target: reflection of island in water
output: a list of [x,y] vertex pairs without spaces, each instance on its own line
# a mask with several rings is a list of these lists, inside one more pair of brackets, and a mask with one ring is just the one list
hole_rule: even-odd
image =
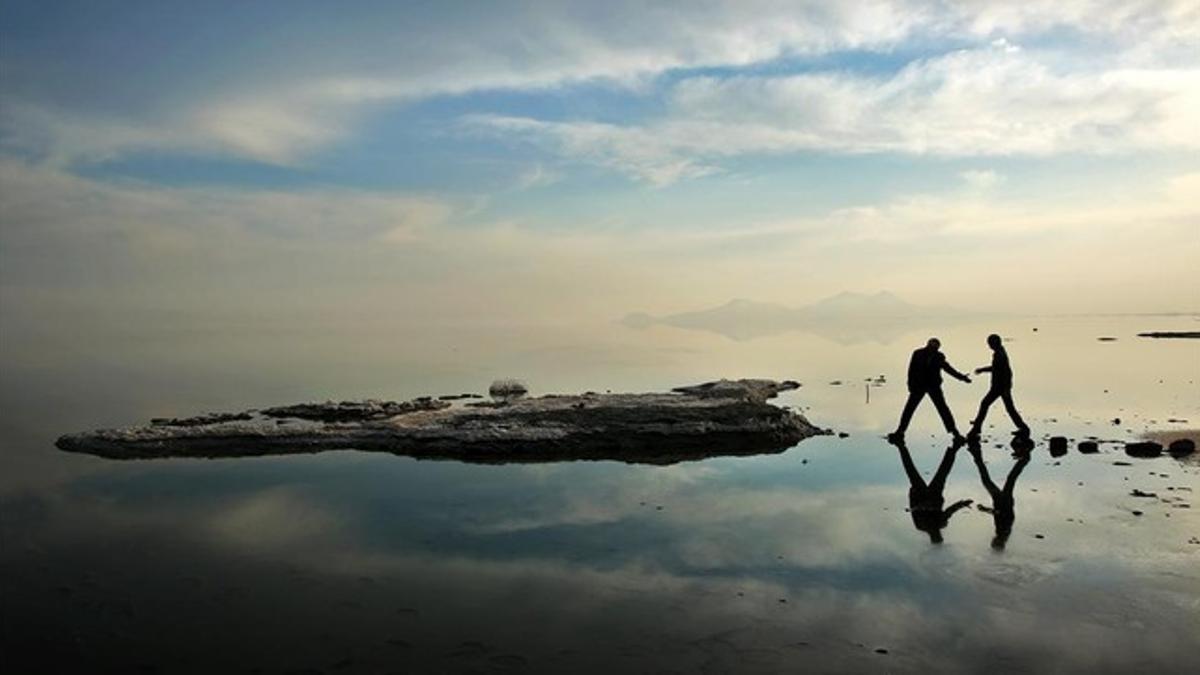
[[711,309],[657,316],[641,313],[628,314],[621,322],[627,326],[642,329],[657,325],[712,332],[738,341],[795,331],[808,332],[841,344],[857,344],[867,342],[887,344],[933,320],[941,324],[973,318],[977,314],[949,308],[912,305],[885,290],[872,295],[845,292],[810,305],[796,308],[778,304],[739,299]]

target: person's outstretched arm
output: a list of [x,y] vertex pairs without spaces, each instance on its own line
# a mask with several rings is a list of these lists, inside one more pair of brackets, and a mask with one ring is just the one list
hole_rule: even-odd
[[952,505],[943,512],[944,519],[947,523],[956,511],[969,506],[974,502],[970,499],[965,499],[957,502]]
[[974,369],[974,374],[981,374],[993,371],[993,366],[982,366]]
[[971,382],[970,377],[958,371],[950,365],[947,361],[943,361],[942,365],[942,369],[949,374],[959,380],[967,383]]

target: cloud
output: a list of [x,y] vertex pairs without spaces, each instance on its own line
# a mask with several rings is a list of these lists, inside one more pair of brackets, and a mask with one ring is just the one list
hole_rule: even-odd
[[[535,91],[587,82],[634,86],[671,69],[753,64],[791,53],[824,53],[834,49],[886,46],[901,38],[910,22],[891,0],[869,0],[853,11],[824,8],[816,2],[784,7],[775,2],[701,3],[684,8],[648,8],[642,3],[611,3],[602,14],[585,3],[499,2],[467,13],[341,8],[331,15],[288,13],[271,26],[269,41],[250,34],[237,52],[242,61],[225,63],[219,47],[211,45],[207,67],[220,75],[201,77],[187,69],[118,105],[123,114],[96,114],[92,108],[54,103],[63,96],[6,97],[4,119],[9,142],[63,164],[104,159],[151,148],[192,153],[230,155],[273,164],[294,164],[313,151],[344,137],[363,113],[380,104],[401,104],[431,97],[494,90]],[[102,61],[75,64],[95,80],[121,81],[131,73],[105,70]],[[36,77],[37,66],[11,70],[12,74]]]
[[462,118],[463,127],[471,132],[489,134],[512,140],[527,141],[568,157],[623,172],[657,185],[666,185],[685,178],[694,178],[714,173],[716,168],[705,163],[683,157],[656,135],[656,129],[637,127],[623,127],[611,124],[590,122],[549,122],[532,119],[491,115],[471,115]]
[[[131,61],[86,58],[87,49],[56,53],[80,81],[43,76],[46,64],[18,49],[8,54],[10,85],[2,103],[6,144],[62,166],[150,150],[229,156],[291,166],[356,133],[363,119],[381,109],[432,97],[501,90],[537,92],[585,83],[642,89],[663,73],[715,67],[737,69],[780,60],[858,51],[887,54],[903,48],[925,51],[940,44],[993,44],[998,52],[1013,55],[1023,36],[1082,35],[1081,46],[1067,57],[1077,62],[1106,61],[1123,68],[1161,69],[1166,64],[1195,64],[1194,43],[1200,36],[1200,11],[1188,0],[1070,0],[1015,3],[987,0],[946,5],[915,0],[864,0],[852,3],[751,1],[648,6],[638,2],[608,2],[603,13],[583,1],[562,3],[534,2],[490,3],[466,13],[435,9],[342,7],[302,12],[266,13],[267,25],[228,19],[220,42],[197,43],[195,58],[179,59],[150,50]],[[920,87],[937,87],[939,73],[910,72],[913,83],[894,82],[898,95],[890,95],[888,82],[862,78],[694,81],[675,94],[697,103],[718,103],[728,118],[730,104],[764,99],[736,99],[738,95],[767,95],[783,106],[795,96],[817,96],[816,105],[852,99],[851,113],[877,114],[899,104],[898,114],[946,111],[939,101],[922,98]],[[864,146],[910,152],[974,152],[995,146],[995,114],[973,140],[961,127],[972,118],[956,114],[949,122],[896,137],[894,129],[867,130],[818,127],[809,131],[833,139],[806,138],[804,129],[775,121],[754,133],[765,143],[845,151]],[[1080,124],[1109,124],[1112,107],[1083,89],[1097,84],[1110,92],[1112,83],[1051,77],[1041,95],[1070,84],[1066,105],[1104,104],[1096,115]],[[702,162],[680,157],[639,162],[638,172],[661,182],[712,170]],[[110,24],[87,29],[75,42],[137,40],[140,36],[124,33],[143,22],[123,21],[118,11]],[[1034,131],[1017,134],[1015,151],[1035,152],[1056,135],[1036,119]],[[1004,103],[1022,103],[977,76],[973,89]],[[122,87],[150,62],[155,64],[153,87]],[[991,71],[1007,85],[1041,73],[1027,68],[1013,73]],[[964,73],[946,73],[941,99],[951,98]],[[722,125],[693,125],[693,133],[724,133],[735,118]],[[952,125],[951,148],[937,138]],[[1099,55],[1088,53],[1090,39],[1105,47]],[[1089,135],[1076,128],[1070,135],[1078,141]],[[743,146],[750,130],[737,128]],[[978,108],[995,99],[975,100]]]
[[1004,181],[1004,177],[1000,174],[993,170],[969,170],[961,173],[960,176],[969,188],[980,191],[989,189]]
[[515,189],[520,190],[524,190],[544,187],[559,182],[563,177],[561,172],[551,169],[540,163],[533,166],[519,175],[515,182]]
[[217,542],[239,550],[273,550],[303,547],[318,539],[326,540],[340,529],[344,529],[345,523],[322,506],[291,487],[275,487],[237,499],[213,511],[205,524],[209,535]]
[[1185,279],[1197,255],[1194,173],[1130,192],[1098,188],[1081,200],[1048,201],[963,187],[946,193],[904,195],[796,218],[713,218],[683,226],[649,212],[635,219],[612,223],[607,212],[553,226],[523,219],[464,221],[460,206],[431,197],[356,190],[236,190],[209,187],[165,188],[139,183],[99,181],[13,162],[0,162],[0,182],[7,188],[0,209],[0,280],[7,327],[47,311],[125,326],[145,310],[169,308],[185,317],[245,312],[257,317],[308,312],[329,325],[357,315],[406,322],[592,322],[640,308],[661,312],[743,296],[790,303],[843,290],[847,264],[870,270],[875,284],[932,304],[955,301],[988,285],[995,269],[1018,256],[1029,271],[1017,281],[1041,310],[1075,309],[1084,298],[1103,311],[1152,307],[1176,309],[1194,304]]
[[219,188],[169,188],[137,183],[110,183],[77,177],[64,172],[13,161],[0,161],[0,181],[5,187],[5,198],[0,203],[0,232],[8,245],[18,245],[24,236],[41,237],[58,234],[90,238],[118,236],[132,240],[173,239],[216,240],[235,234],[261,239],[305,240],[325,242],[355,240],[407,240],[447,220],[454,210],[450,204],[431,197],[347,189],[283,190],[242,190]]
[[782,76],[691,77],[678,82],[670,94],[671,106],[662,119],[648,123],[623,125],[573,121],[553,122],[514,117],[472,116],[465,121],[474,128],[490,128],[497,136],[534,140],[565,156],[611,168],[657,185],[717,172],[721,158],[805,152],[888,153],[950,157],[979,156],[1045,156],[1065,153],[1108,154],[1146,150],[1200,149],[1200,128],[1191,121],[1200,117],[1200,69],[1186,70],[1059,72],[1028,50],[1013,51],[1007,45],[960,51],[911,63],[890,77],[878,78],[835,71]]

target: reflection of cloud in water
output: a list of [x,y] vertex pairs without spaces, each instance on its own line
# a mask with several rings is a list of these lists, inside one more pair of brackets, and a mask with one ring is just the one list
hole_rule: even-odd
[[[140,527],[105,540],[69,537],[43,542],[43,555],[81,557],[92,561],[88,573],[107,581],[119,573],[142,579],[145,596],[109,597],[105,588],[76,587],[76,631],[105,658],[135,657],[170,668],[177,659],[215,650],[205,663],[220,662],[224,653],[244,666],[329,665],[353,654],[344,670],[368,672],[388,664],[469,670],[465,660],[507,656],[536,668],[604,671],[615,667],[670,668],[683,671],[806,668],[817,671],[924,668],[960,672],[1031,669],[1080,672],[1179,663],[1195,630],[1195,615],[1183,604],[1159,604],[1159,595],[1111,581],[1099,598],[1086,574],[1063,580],[1066,563],[1030,576],[1008,561],[983,564],[969,556],[941,555],[936,566],[902,555],[881,555],[858,564],[843,564],[841,576],[796,576],[792,559],[761,575],[715,575],[667,570],[634,555],[605,569],[558,560],[492,559],[404,550],[377,550],[356,541],[352,531],[289,538],[283,556],[244,555],[239,546],[213,546],[208,534],[215,523],[234,523],[235,542],[246,525],[279,526],[281,504],[311,513],[322,509],[295,494],[249,499],[199,522],[189,537],[188,514],[164,509],[155,527]],[[19,630],[37,629],[48,613],[71,607],[73,600],[52,596],[48,608],[29,604],[40,597],[23,589],[7,590],[8,605],[28,620]],[[1165,623],[1160,631],[1130,633],[1129,618],[1150,611]],[[154,595],[159,588],[171,588],[171,622],[153,628],[165,599]],[[134,652],[104,651],[104,626],[127,636],[113,643]],[[788,515],[774,497],[749,511]],[[63,503],[50,508],[53,520],[74,513],[79,504]],[[129,611],[106,620],[97,606],[129,606]],[[109,505],[108,518],[141,505]],[[829,546],[831,539],[814,535],[810,547]],[[171,648],[140,649],[146,639]],[[120,556],[102,553],[114,545],[122,549]],[[50,654],[49,664],[71,653]],[[87,528],[89,516],[71,522]],[[884,584],[864,579],[882,575]],[[259,622],[265,610],[274,620]]]
[[271,550],[300,545],[317,537],[328,536],[344,524],[343,519],[336,517],[325,508],[292,488],[272,488],[235,500],[232,504],[219,506],[208,518],[208,529],[217,540],[236,549],[247,550]]

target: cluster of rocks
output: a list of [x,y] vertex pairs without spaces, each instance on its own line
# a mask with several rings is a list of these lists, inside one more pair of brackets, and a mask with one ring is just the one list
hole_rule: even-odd
[[[1138,458],[1153,458],[1161,456],[1164,450],[1163,444],[1153,441],[1132,441],[1124,444],[1124,451],[1128,456]],[[1173,457],[1180,458],[1193,454],[1195,450],[1195,442],[1187,438],[1180,438],[1170,442],[1166,448],[1166,452]],[[1062,457],[1068,453],[1069,445],[1069,439],[1064,436],[1053,436],[1048,438],[1048,450],[1052,457]],[[1100,452],[1099,441],[1089,439],[1080,441],[1077,445],[1077,450],[1082,454],[1096,454]]]
[[[1125,444],[1125,453],[1131,457],[1144,458],[1153,458],[1161,456],[1164,448],[1162,444],[1152,441],[1139,441]],[[1167,453],[1176,458],[1192,455],[1195,451],[1195,444],[1193,440],[1184,438],[1171,441],[1167,447]]]

